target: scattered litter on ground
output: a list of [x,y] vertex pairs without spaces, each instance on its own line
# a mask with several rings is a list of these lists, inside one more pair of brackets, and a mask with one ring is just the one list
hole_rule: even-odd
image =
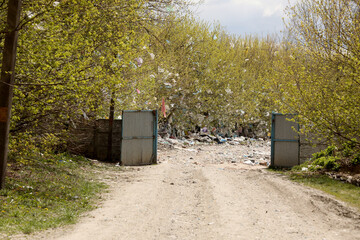
[[339,173],[329,172],[325,174],[329,175],[328,176],[336,180],[338,180],[349,183],[353,184],[357,186],[360,186],[360,174],[352,175],[345,173]]
[[249,160],[247,160],[242,163],[250,165],[255,165],[255,163]]
[[[248,138],[241,136],[240,137],[226,138],[219,136],[202,133],[192,135],[185,138],[180,139],[165,137],[158,137],[158,145],[160,149],[165,149],[167,148],[190,152],[198,153],[203,150],[198,146],[205,145],[218,145],[225,149],[224,151],[216,153],[216,156],[210,156],[213,154],[209,152],[209,158],[214,163],[218,163],[222,164],[226,163],[230,163],[234,164],[239,163],[255,166],[255,165],[268,166],[270,165],[270,141],[262,139]],[[229,149],[234,145],[239,146],[239,151],[234,152],[233,150],[227,151]]]

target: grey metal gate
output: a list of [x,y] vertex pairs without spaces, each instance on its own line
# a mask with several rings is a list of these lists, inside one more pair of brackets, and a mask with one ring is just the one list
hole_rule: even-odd
[[299,134],[295,130],[299,131],[299,124],[295,122],[287,120],[295,116],[292,114],[287,114],[285,115],[277,113],[272,113],[272,122],[271,145],[271,166],[280,167],[291,167],[300,164],[300,158],[299,154],[300,146],[300,141]]
[[128,166],[141,165],[145,165],[157,163],[157,126],[158,122],[157,111],[123,111],[122,118],[122,126],[121,157],[121,164]]

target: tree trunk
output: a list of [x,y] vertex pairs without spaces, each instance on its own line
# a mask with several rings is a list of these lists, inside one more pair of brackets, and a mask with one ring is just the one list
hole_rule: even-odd
[[112,161],[112,155],[113,131],[113,124],[114,120],[115,104],[114,97],[115,93],[113,92],[111,95],[110,106],[109,121],[109,125],[108,132],[109,130],[108,137],[108,142],[107,155],[107,159],[108,161]]
[[15,68],[16,56],[18,33],[18,27],[20,19],[21,4],[21,0],[9,0],[8,3],[7,26],[3,54],[1,74],[0,89],[0,189],[4,188],[8,153],[8,142],[10,123],[10,119],[12,100],[13,95],[14,73]]

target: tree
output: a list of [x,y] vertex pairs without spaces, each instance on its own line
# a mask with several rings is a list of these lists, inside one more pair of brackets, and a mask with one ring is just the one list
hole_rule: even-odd
[[289,18],[287,26],[292,38],[290,43],[283,46],[283,54],[275,67],[278,71],[274,74],[273,89],[277,94],[282,110],[286,112],[298,113],[300,122],[309,130],[319,134],[338,144],[351,140],[360,150],[360,106],[360,93],[359,70],[360,50],[359,46],[360,28],[359,9],[360,1],[336,0],[302,0],[287,10]]
[[[159,98],[165,97],[169,115],[172,120],[172,125],[181,130],[192,130],[196,127],[218,127],[223,126],[234,127],[236,123],[259,123],[268,118],[270,102],[264,88],[265,73],[271,64],[275,50],[275,41],[271,38],[265,40],[257,38],[244,38],[228,35],[221,25],[213,25],[195,19],[191,17],[181,17],[175,16],[172,21],[163,22],[154,28],[150,29],[154,36],[150,40],[150,48],[155,59],[153,77],[155,81],[155,95]],[[265,120],[265,126],[269,121]]]
[[[5,38],[3,50],[3,56],[1,69],[0,96],[0,188],[1,190],[4,186],[6,169],[8,152],[8,140],[10,124],[11,107],[12,103],[13,93],[13,88],[15,73],[15,66],[17,51],[18,27],[20,18],[21,6],[21,0],[9,0],[7,7],[7,17],[6,26],[4,29],[5,34]],[[2,5],[5,3],[3,1]]]
[[[32,1],[24,0],[24,8],[20,25],[21,32],[19,42],[19,50],[20,60],[17,65],[13,111],[11,127],[13,144],[24,145],[24,139],[30,139],[26,142],[36,142],[37,147],[47,146],[46,142],[56,148],[58,144],[64,151],[64,142],[74,140],[73,136],[68,136],[69,130],[84,123],[84,119],[93,120],[97,118],[108,116],[111,96],[115,101],[115,109],[138,108],[136,98],[141,98],[147,102],[153,95],[144,86],[153,86],[153,79],[143,74],[149,69],[140,65],[136,60],[149,60],[147,45],[148,32],[144,31],[144,26],[159,21],[163,21],[168,15],[179,11],[188,5],[191,1],[169,1],[165,0],[137,1],[114,0],[110,1],[100,0],[70,0],[65,1],[45,0]],[[12,147],[18,156],[22,154],[21,148]],[[137,88],[141,90],[141,94],[135,94]],[[174,10],[168,11],[168,6]],[[156,103],[152,101],[153,108]]]

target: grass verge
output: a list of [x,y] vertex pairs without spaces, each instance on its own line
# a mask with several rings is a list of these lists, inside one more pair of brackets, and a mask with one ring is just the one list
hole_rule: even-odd
[[0,235],[7,236],[18,233],[23,233],[27,234],[37,231],[74,223],[78,218],[81,213],[91,210],[95,207],[95,200],[99,197],[98,193],[108,187],[103,183],[93,180],[93,170],[98,167],[94,165],[88,160],[84,158],[65,155],[59,155],[50,161],[42,160],[31,164],[23,165],[12,163],[8,164],[8,168],[5,188],[0,191]]
[[343,201],[356,208],[360,211],[360,187],[344,182],[332,179],[325,175],[319,173],[295,172],[288,170],[281,170],[277,169],[277,170],[272,169],[271,171],[283,174],[288,176],[291,180],[305,185],[322,191],[332,195],[339,200]]

